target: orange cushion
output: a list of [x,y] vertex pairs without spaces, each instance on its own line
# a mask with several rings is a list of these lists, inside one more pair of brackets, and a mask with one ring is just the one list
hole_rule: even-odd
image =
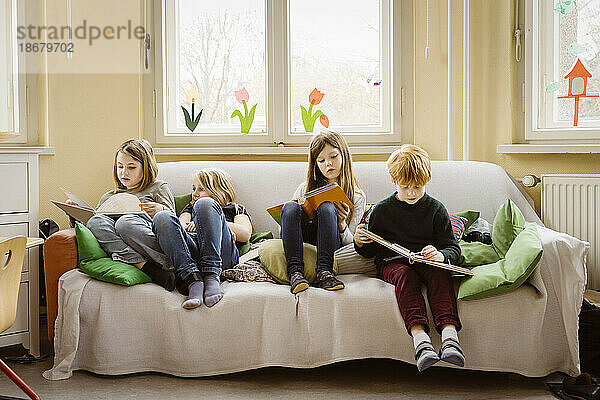
[[57,303],[58,281],[61,275],[70,270],[77,268],[77,250],[75,228],[58,231],[49,237],[45,242],[43,247],[46,295],[47,306],[48,338],[52,342],[54,327],[54,323],[57,315],[58,301]]

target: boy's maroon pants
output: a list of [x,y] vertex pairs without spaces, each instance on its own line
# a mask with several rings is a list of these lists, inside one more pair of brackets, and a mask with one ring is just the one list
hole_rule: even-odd
[[450,272],[443,269],[418,263],[407,265],[399,261],[391,261],[377,268],[379,278],[394,285],[398,305],[407,330],[410,334],[411,327],[418,324],[425,326],[425,331],[429,333],[429,327],[425,303],[421,290],[422,282],[427,288],[427,294],[436,329],[441,332],[441,325],[450,324],[455,325],[458,332],[461,328],[461,323],[458,315],[456,297]]

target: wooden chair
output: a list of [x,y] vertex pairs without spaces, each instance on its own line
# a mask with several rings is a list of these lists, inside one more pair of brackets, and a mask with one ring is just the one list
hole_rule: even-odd
[[[14,322],[16,317],[18,293],[24,256],[25,255],[27,239],[25,237],[19,236],[0,241],[0,334],[11,327]],[[41,399],[12,369],[10,369],[0,358],[0,369],[25,393],[32,399]]]

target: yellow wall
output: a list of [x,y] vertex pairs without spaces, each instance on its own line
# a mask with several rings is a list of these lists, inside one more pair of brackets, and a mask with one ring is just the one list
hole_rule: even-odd
[[[64,198],[58,186],[72,190],[91,204],[95,204],[101,194],[112,187],[111,171],[115,147],[127,139],[141,135],[140,113],[140,73],[135,73],[138,63],[136,57],[123,58],[123,54],[140,54],[136,43],[124,43],[122,51],[112,53],[109,48],[100,46],[88,54],[78,54],[75,72],[86,72],[86,67],[97,72],[99,60],[109,60],[116,73],[55,73],[71,67],[64,58],[49,60],[48,91],[48,124],[46,128],[41,118],[42,137],[47,137],[48,144],[55,147],[56,156],[42,156],[40,163],[40,218],[54,218],[63,228],[68,225],[63,213],[51,204],[50,200]],[[496,153],[496,145],[510,143],[518,139],[521,126],[519,83],[514,55],[513,22],[514,0],[471,0],[471,119],[471,159],[499,163],[512,175],[518,177],[531,173],[597,173],[600,166],[600,155],[502,155]],[[439,0],[430,2],[430,36],[431,58],[424,60],[426,1],[415,0],[414,5],[414,72],[415,142],[428,150],[434,159],[446,159],[447,72],[447,2]],[[139,21],[139,2],[126,2],[115,0],[96,2],[85,0],[73,4],[73,22],[93,16],[98,24],[116,24],[128,19]],[[462,158],[462,91],[461,87],[462,75],[462,2],[455,1],[454,142],[455,159]],[[46,0],[48,19],[61,24],[65,14],[64,5]],[[158,161],[200,159],[244,159],[239,156],[163,156]],[[265,156],[252,159],[275,160],[305,160],[304,156]],[[383,156],[359,156],[357,160],[384,160]],[[539,189],[530,192],[539,205]]]
[[[61,53],[47,59],[48,122],[46,127],[42,117],[40,123],[41,137],[47,137],[47,144],[55,148],[55,156],[40,156],[40,219],[52,218],[63,228],[69,225],[63,212],[49,201],[66,198],[59,187],[72,191],[94,207],[101,195],[113,187],[112,168],[115,149],[124,141],[140,134],[139,110],[139,74],[131,73],[139,70],[138,41],[121,41],[112,43],[119,51],[113,51],[99,40],[90,47],[76,41],[72,59],[68,59]],[[139,24],[139,2],[125,2],[118,0],[106,0],[101,2],[84,0],[73,3],[72,11],[73,28],[84,19],[99,26],[123,24],[130,18],[135,25]],[[65,24],[65,2],[46,1],[47,25],[61,26]],[[41,103],[40,116],[45,113],[45,104]],[[126,58],[121,54],[134,54]],[[41,94],[47,88],[41,87]],[[117,73],[107,73],[112,69]]]

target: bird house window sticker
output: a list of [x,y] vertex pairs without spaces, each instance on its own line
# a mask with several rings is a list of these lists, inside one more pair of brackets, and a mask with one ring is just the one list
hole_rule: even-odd
[[568,94],[556,97],[559,99],[574,99],[574,115],[573,126],[578,127],[579,111],[579,102],[581,98],[595,98],[599,97],[599,94],[586,94],[588,79],[592,77],[591,73],[587,70],[579,58],[578,58],[575,64],[569,73],[563,78],[568,79],[569,83]]

